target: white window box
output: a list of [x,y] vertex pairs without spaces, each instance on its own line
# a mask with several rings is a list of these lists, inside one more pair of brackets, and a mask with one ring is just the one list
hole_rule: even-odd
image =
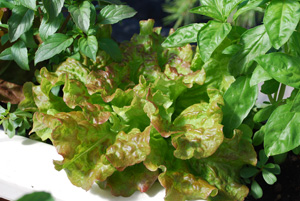
[[16,136],[11,139],[0,130],[0,198],[11,200],[16,200],[25,194],[37,191],[43,191],[51,193],[56,201],[121,201],[164,201],[165,191],[159,183],[154,184],[147,193],[143,193],[137,192],[128,198],[112,196],[109,190],[102,190],[95,184],[88,192],[71,184],[64,171],[56,171],[53,164],[53,159],[58,160],[63,159],[56,151],[54,147],[45,143],[39,142],[20,136]]

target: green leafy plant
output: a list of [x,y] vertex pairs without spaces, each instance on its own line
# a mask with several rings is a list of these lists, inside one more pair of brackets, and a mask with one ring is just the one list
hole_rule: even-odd
[[[32,126],[32,113],[28,112],[25,112],[19,109],[12,109],[10,103],[8,103],[6,109],[1,106],[0,107],[0,125],[2,125],[5,133],[11,138],[15,135],[17,130],[18,135],[20,135],[25,136],[27,133],[27,129],[30,129]],[[13,110],[15,111],[10,111]]]
[[[245,131],[250,130],[255,132],[254,136],[250,138],[254,145],[263,144],[265,154],[276,158],[292,150],[298,150],[300,143],[298,131],[299,119],[298,101],[299,97],[299,71],[297,66],[299,57],[299,29],[298,25],[300,17],[298,0],[266,0],[230,1],[230,3],[223,1],[203,1],[200,7],[193,8],[191,12],[214,18],[206,24],[196,23],[185,26],[178,29],[164,41],[163,47],[175,47],[194,42],[198,44],[196,56],[206,72],[211,71],[215,72],[220,69],[234,77],[234,81],[224,93],[224,108],[222,106],[224,131],[225,137],[231,137],[234,129],[239,128]],[[263,24],[247,30],[233,23],[246,11],[258,9],[264,13]],[[260,92],[268,96],[270,100],[262,105],[255,106],[258,94],[258,84],[263,82]],[[290,97],[284,98],[286,85],[294,88]],[[259,188],[255,180],[252,184],[256,197],[260,197]],[[252,132],[248,132],[248,136],[252,136]],[[221,50],[222,56],[217,55]],[[245,125],[249,128],[245,130]]]
[[[113,59],[120,61],[120,52],[117,43],[110,38],[111,30],[111,25],[136,14],[136,11],[130,7],[118,1],[97,1],[87,0],[83,1],[65,0],[51,0],[47,1],[41,0],[1,0],[0,5],[1,9],[0,14],[0,20],[1,40],[0,53],[1,67],[0,78],[8,84],[12,83],[22,85],[27,81],[34,81],[34,74],[35,70],[45,66],[49,69],[65,60],[67,57],[72,57],[82,61],[88,58],[95,62],[98,49],[103,49],[110,54],[114,54]],[[0,101],[4,101],[7,97],[3,97]],[[19,76],[10,76],[13,73]]]
[[166,190],[165,200],[205,199],[212,200],[243,200],[249,192],[248,188],[241,183],[239,173],[243,165],[256,165],[256,154],[252,145],[248,138],[244,137],[241,130],[235,128],[232,139],[224,137],[221,124],[223,117],[222,109],[224,102],[222,95],[234,80],[220,69],[218,77],[202,70],[197,56],[190,45],[177,48],[163,48],[161,44],[165,38],[159,35],[160,28],[153,28],[154,20],[140,21],[140,33],[132,37],[131,41],[123,43],[119,46],[123,56],[122,62],[117,63],[105,51],[98,51],[97,62],[85,64],[77,60],[70,58],[50,71],[43,67],[37,77],[38,85],[29,82],[24,85],[25,99],[18,105],[23,111],[34,112],[32,133],[36,133],[42,140],[50,139],[64,159],[54,162],[56,170],[65,170],[71,182],[75,185],[87,190],[96,182],[102,188],[110,188],[113,195],[129,196],[138,190],[145,193],[157,179]]
[[257,199],[261,198],[263,195],[263,190],[255,179],[255,177],[256,177],[261,173],[264,180],[267,184],[272,185],[277,181],[277,177],[275,175],[281,174],[280,173],[280,167],[278,164],[270,163],[266,163],[268,162],[268,158],[265,154],[263,150],[262,149],[259,153],[259,159],[256,166],[244,166],[240,173],[241,177],[244,178],[244,179],[247,184],[251,184],[251,190],[250,192],[253,197]]

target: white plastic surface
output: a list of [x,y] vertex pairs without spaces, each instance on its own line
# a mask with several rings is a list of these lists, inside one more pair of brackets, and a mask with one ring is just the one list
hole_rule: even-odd
[[88,192],[71,184],[64,171],[56,171],[53,164],[53,159],[57,160],[61,160],[61,156],[57,154],[56,149],[52,146],[44,143],[31,140],[20,136],[16,136],[11,139],[0,130],[0,197],[10,200],[15,200],[23,195],[27,193],[38,191],[45,191],[51,193],[56,201],[164,201],[165,191],[157,182],[147,193],[137,192],[128,198],[120,197],[115,197],[111,195],[109,190],[102,190],[95,184]]

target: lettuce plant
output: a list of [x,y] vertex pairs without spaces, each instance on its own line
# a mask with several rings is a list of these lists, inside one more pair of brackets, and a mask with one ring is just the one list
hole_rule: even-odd
[[[123,57],[122,62],[118,63],[104,51],[98,51],[96,61],[83,63],[71,57],[50,71],[43,67],[37,75],[38,85],[28,82],[24,86],[25,99],[18,105],[23,111],[34,112],[32,133],[36,133],[42,140],[50,139],[64,160],[54,162],[56,170],[65,170],[71,182],[87,191],[96,181],[101,188],[110,188],[113,195],[129,196],[136,191],[146,192],[157,179],[166,190],[165,200],[176,200],[181,201],[194,199],[223,200],[244,200],[250,190],[242,184],[239,172],[243,165],[256,165],[256,154],[249,138],[241,129],[234,129],[230,138],[226,137],[223,132],[224,113],[222,109],[224,105],[224,95],[235,78],[228,73],[224,64],[230,60],[230,56],[222,55],[223,48],[217,48],[214,54],[215,60],[205,67],[197,50],[189,44],[178,48],[166,48],[161,46],[164,38],[160,36],[160,28],[153,28],[154,20],[140,21],[140,33],[133,36],[131,41],[122,43],[120,47]],[[243,78],[241,82],[249,79]],[[200,28],[197,26],[190,29]]]

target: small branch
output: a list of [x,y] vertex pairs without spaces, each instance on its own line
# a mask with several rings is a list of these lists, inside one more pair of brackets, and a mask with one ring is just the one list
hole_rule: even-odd
[[6,49],[11,47],[11,45],[12,47],[14,43],[15,45],[16,41],[12,42],[12,43],[9,41],[8,41],[2,46],[0,46],[0,53]]
[[281,101],[283,98],[285,93],[286,87],[286,85],[285,84],[281,84],[280,90],[277,98],[277,101]]
[[63,24],[59,30],[59,31],[57,32],[62,33],[65,28],[66,28],[67,24],[71,17],[70,13],[69,13],[65,20]]
[[275,103],[275,99],[273,98],[271,94],[268,94],[268,99],[270,100],[271,104]]

